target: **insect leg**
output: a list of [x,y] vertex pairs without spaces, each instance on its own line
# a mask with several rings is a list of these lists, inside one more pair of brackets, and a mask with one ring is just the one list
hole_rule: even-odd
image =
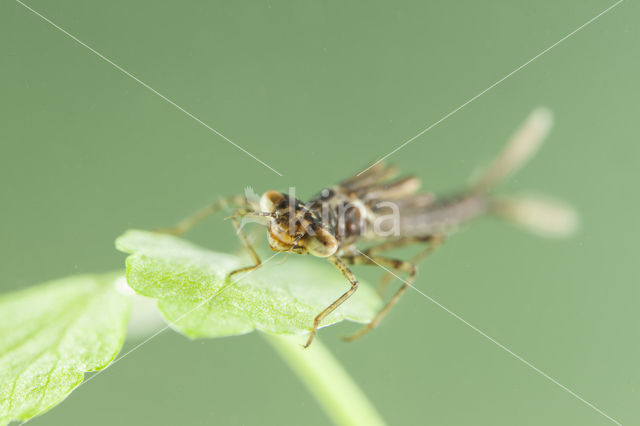
[[228,206],[228,205],[243,206],[247,204],[245,197],[241,196],[231,196],[217,201],[206,206],[180,221],[175,226],[168,228],[161,228],[156,231],[179,236],[184,234],[197,224],[209,216]]
[[[429,242],[429,245],[414,256],[409,262],[416,265],[429,255],[444,242],[444,237],[440,235],[433,235],[431,236],[418,238],[411,242]],[[382,296],[385,294],[389,284],[395,278],[393,274],[389,272],[385,272],[379,281],[378,290],[378,294]],[[364,254],[369,254],[366,250]]]
[[417,243],[430,241],[432,238],[431,234],[430,236],[418,237],[403,237],[387,240],[381,243],[367,248],[362,252],[368,255],[374,255],[382,253],[386,251],[412,244]]
[[240,226],[236,216],[232,216],[231,219],[233,225],[240,239],[254,261],[254,265],[244,267],[231,271],[228,275],[229,278],[235,274],[252,270],[256,269],[261,266],[262,262],[259,256],[249,241],[246,235]]
[[347,278],[351,285],[350,289],[348,290],[314,318],[313,326],[308,339],[304,347],[307,348],[312,342],[317,332],[319,326],[323,319],[337,308],[349,298],[357,290],[358,282],[355,276],[345,263],[340,258],[332,255],[329,259],[342,273]]
[[[371,322],[352,335],[343,337],[343,340],[352,341],[361,337],[377,326],[384,317],[397,302],[413,282],[417,272],[417,268],[414,263],[409,262],[396,259],[379,256],[367,256],[363,254],[345,258],[345,261],[351,264],[374,265],[389,268],[399,272],[403,272],[408,274],[407,278],[389,301],[378,313]],[[434,251],[437,245],[428,246],[428,254]]]

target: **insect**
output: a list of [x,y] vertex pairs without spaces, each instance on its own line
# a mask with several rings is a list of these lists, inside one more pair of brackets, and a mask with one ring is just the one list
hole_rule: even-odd
[[[389,270],[382,278],[379,293],[384,294],[391,279],[402,273],[407,277],[372,321],[345,340],[355,340],[375,327],[396,303],[414,281],[417,273],[416,264],[435,250],[460,226],[482,215],[492,214],[524,226],[537,233],[552,236],[566,235],[575,228],[577,217],[569,207],[557,202],[533,197],[508,198],[492,195],[496,186],[525,163],[535,152],[549,131],[552,121],[550,111],[539,109],[534,111],[517,131],[494,162],[466,188],[451,196],[438,198],[427,192],[419,193],[420,180],[414,176],[396,179],[397,170],[378,162],[359,174],[321,192],[306,203],[289,194],[271,190],[266,192],[256,201],[244,196],[234,196],[209,205],[165,231],[179,236],[203,219],[224,207],[231,206],[235,209],[231,218],[240,238],[254,260],[254,264],[232,271],[230,275],[259,268],[261,260],[242,230],[239,220],[248,218],[265,225],[270,248],[275,251],[311,255],[329,260],[344,276],[348,282],[345,292],[315,317],[305,347],[311,344],[324,318],[346,301],[358,290],[358,280],[350,269],[350,265],[374,265]],[[413,259],[406,261],[383,255],[388,250],[414,244],[423,248]]]

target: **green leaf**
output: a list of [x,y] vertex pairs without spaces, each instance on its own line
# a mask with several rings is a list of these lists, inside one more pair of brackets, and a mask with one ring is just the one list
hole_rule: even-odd
[[[127,259],[127,280],[129,285],[140,294],[158,299],[158,306],[171,326],[189,337],[218,337],[248,333],[255,329],[278,334],[298,334],[308,332],[315,316],[349,288],[348,282],[335,267],[323,259],[291,255],[283,265],[284,254],[264,263],[260,269],[226,278],[227,273],[239,267],[251,264],[247,259],[210,251],[173,236],[143,231],[130,230],[116,240],[116,248],[131,254]],[[363,323],[370,321],[380,307],[381,301],[375,292],[363,283],[353,297],[325,319],[324,326],[346,319]]]
[[77,276],[62,279],[1,296],[0,301],[0,426],[12,420],[26,420],[46,411],[63,400],[83,380],[84,372],[99,370],[106,367],[113,359],[123,344],[130,307],[130,297],[116,291],[114,284],[117,274]]

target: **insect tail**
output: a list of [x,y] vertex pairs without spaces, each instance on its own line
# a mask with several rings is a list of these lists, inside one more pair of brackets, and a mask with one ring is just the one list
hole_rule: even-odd
[[522,167],[535,154],[552,127],[553,119],[551,112],[545,108],[537,108],[532,112],[521,126],[513,135],[503,150],[488,168],[474,178],[469,189],[470,193],[475,194],[486,194]]
[[498,196],[488,195],[493,189],[526,164],[529,159],[535,154],[550,131],[553,123],[552,113],[546,108],[537,108],[532,112],[521,126],[513,135],[503,150],[487,169],[473,180],[469,190],[471,194],[487,198],[488,211],[535,234],[548,237],[565,237],[577,231],[579,221],[578,215],[572,207],[562,202],[547,197],[532,195],[513,197]]
[[575,233],[579,226],[579,215],[570,205],[550,197],[537,195],[523,195],[510,197],[502,196],[489,199],[489,211],[504,219],[533,233],[544,237],[557,238],[567,237]]

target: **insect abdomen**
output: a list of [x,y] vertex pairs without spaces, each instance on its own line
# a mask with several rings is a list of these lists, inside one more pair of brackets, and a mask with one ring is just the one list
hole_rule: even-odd
[[437,201],[421,210],[416,210],[400,212],[399,227],[399,232],[400,236],[420,236],[446,233],[450,232],[462,224],[486,212],[488,208],[488,203],[486,197],[482,196],[465,196],[448,200]]

